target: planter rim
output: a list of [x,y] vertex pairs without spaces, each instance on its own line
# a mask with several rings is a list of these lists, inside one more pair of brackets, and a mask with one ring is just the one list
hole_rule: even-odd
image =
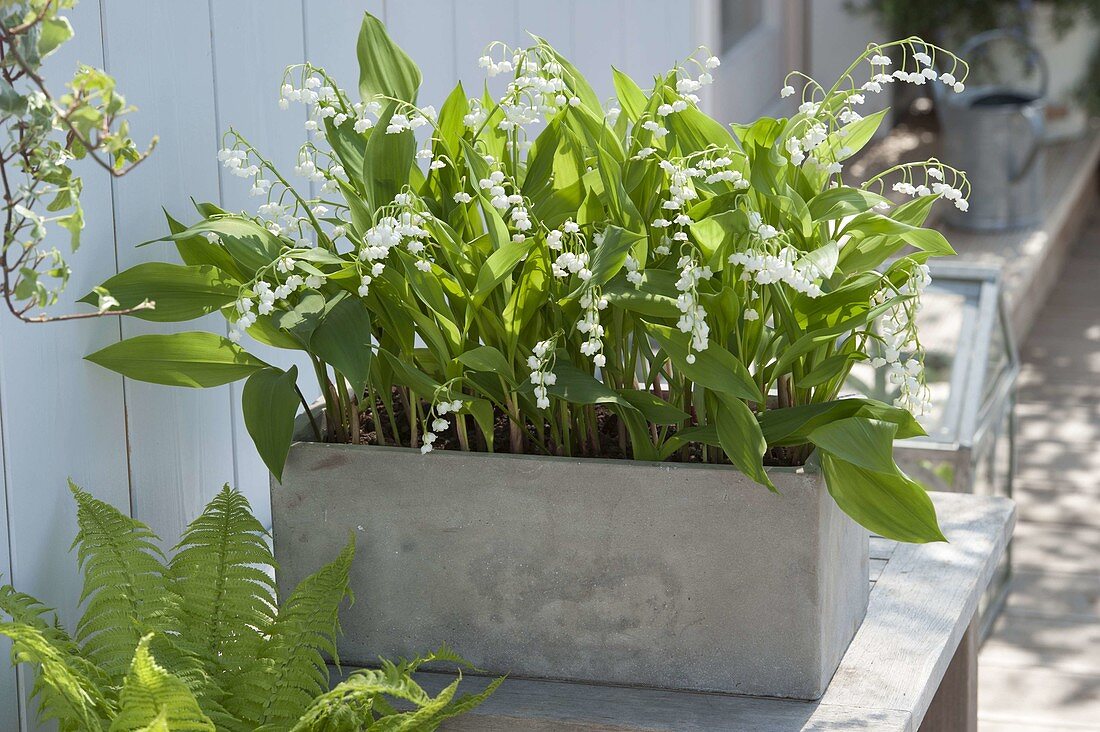
[[[392,453],[400,453],[428,460],[464,458],[476,458],[530,461],[546,461],[577,464],[614,465],[637,467],[659,467],[671,470],[702,470],[731,471],[746,478],[750,477],[732,465],[720,464],[662,461],[646,461],[627,458],[596,458],[577,456],[536,455],[499,452],[464,451],[438,449],[426,454],[420,453],[418,448],[340,443],[319,442],[312,440],[297,440],[292,443],[292,448],[302,445],[311,445],[326,449],[340,449],[363,450]],[[764,466],[765,472],[775,474],[816,475],[822,474],[812,457],[809,462],[801,466]]]

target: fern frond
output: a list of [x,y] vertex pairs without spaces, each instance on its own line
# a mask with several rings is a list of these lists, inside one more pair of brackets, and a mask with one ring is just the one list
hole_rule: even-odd
[[12,664],[28,663],[34,666],[37,672],[36,691],[39,701],[39,720],[57,720],[61,729],[80,730],[103,730],[103,720],[112,718],[114,708],[94,681],[87,676],[79,665],[74,663],[69,648],[55,646],[50,636],[39,627],[21,622],[0,622],[0,635],[7,636],[12,642]]
[[180,632],[190,649],[203,660],[208,673],[233,673],[254,663],[260,645],[274,620],[276,612],[275,585],[273,577],[274,560],[262,525],[254,518],[248,501],[243,495],[226,485],[199,517],[187,527],[170,564],[169,575],[173,591],[180,599],[178,610]]
[[162,711],[148,726],[142,728],[137,732],[172,732],[172,730],[169,726],[166,712]]
[[174,732],[215,732],[215,726],[202,711],[196,698],[181,679],[170,673],[157,663],[150,650],[150,645],[153,635],[149,634],[142,638],[138,645],[119,697],[119,713],[110,726],[110,732],[135,732],[149,727],[162,717],[170,730]]
[[128,672],[134,649],[146,633],[165,628],[172,604],[164,577],[163,554],[154,542],[158,539],[146,525],[121,513],[110,505],[91,496],[69,481],[76,502],[79,530],[73,546],[78,548],[78,562],[85,574],[81,599],[86,605],[76,631],[76,639],[81,645],[84,656],[117,682]]
[[301,582],[280,609],[269,638],[262,650],[262,657],[232,683],[225,706],[240,719],[252,721],[259,728],[287,729],[297,721],[314,698],[328,690],[328,671],[324,653],[336,659],[335,632],[338,628],[338,609],[344,598],[351,596],[348,575],[355,549],[353,537],[335,560]]

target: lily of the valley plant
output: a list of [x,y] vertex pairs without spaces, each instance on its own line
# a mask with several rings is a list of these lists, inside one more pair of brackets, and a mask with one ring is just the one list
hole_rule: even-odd
[[[261,343],[302,351],[316,373],[326,409],[312,425],[314,439],[407,447],[729,463],[769,488],[768,466],[801,466],[815,453],[838,506],[872,531],[905,541],[942,540],[931,501],[893,462],[892,441],[923,433],[914,418],[928,398],[915,319],[930,257],[954,253],[942,234],[920,227],[937,199],[965,208],[968,185],[962,173],[935,160],[896,166],[854,188],[844,183],[844,163],[871,139],[884,114],[860,115],[864,99],[896,83],[942,83],[961,91],[968,67],[953,55],[917,38],[870,46],[830,88],[794,72],[780,94],[802,96],[797,115],[726,127],[699,110],[700,96],[720,61],[701,51],[644,89],[615,69],[616,98],[605,106],[574,67],[538,36],[527,49],[491,45],[479,62],[490,77],[485,94],[471,98],[459,84],[438,109],[416,105],[421,72],[368,14],[357,45],[361,71],[357,97],[345,91],[324,70],[308,64],[288,69],[280,93],[281,106],[306,105],[308,140],[300,150],[294,183],[236,130],[228,131],[220,158],[260,201],[256,215],[199,204],[200,222],[187,226],[170,219],[170,236],[185,264],[144,263],[103,283],[123,308],[149,298],[158,306],[134,317],[179,322],[220,310],[229,322],[228,337],[206,331],[132,337],[88,358],[134,379],[204,388],[242,379],[246,425],[274,475],[281,475],[297,410],[308,405],[296,386],[297,371],[274,368],[238,344],[245,332]],[[887,370],[902,394],[896,405],[839,396],[852,364],[863,359]]]

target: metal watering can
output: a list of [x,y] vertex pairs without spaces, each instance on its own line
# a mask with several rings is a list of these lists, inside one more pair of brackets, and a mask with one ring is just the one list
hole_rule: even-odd
[[972,63],[994,41],[1005,39],[1012,41],[1022,49],[1025,68],[1038,69],[1039,87],[1033,90],[997,83],[978,85],[959,94],[945,94],[939,85],[933,85],[944,144],[943,161],[966,172],[972,186],[968,213],[952,209],[948,213],[948,222],[960,228],[993,231],[1033,226],[1039,224],[1043,190],[1043,151],[1042,146],[1046,95],[1049,79],[1047,63],[1040,50],[1018,33],[1007,30],[994,30],[976,35],[963,45],[957,55]]

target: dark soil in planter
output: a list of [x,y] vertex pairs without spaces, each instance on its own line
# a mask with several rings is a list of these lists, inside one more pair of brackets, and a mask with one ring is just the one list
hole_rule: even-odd
[[[616,414],[600,404],[590,408],[597,428],[588,432],[584,439],[574,439],[570,449],[553,441],[549,424],[544,424],[541,432],[531,423],[514,435],[512,422],[502,410],[495,409],[494,432],[494,451],[500,453],[589,457],[608,459],[629,459],[633,457],[627,431]],[[370,410],[361,404],[359,410],[359,444],[419,447],[421,422],[417,419],[417,440],[411,440],[409,421],[404,404],[395,391],[393,421],[388,419],[385,405],[380,401],[375,405],[381,421],[381,439]],[[669,462],[731,464],[721,449],[693,441],[667,458]],[[764,457],[764,464],[770,466],[799,466],[804,464],[812,451],[812,444],[795,446],[778,446],[770,448]],[[456,415],[447,414],[448,429],[438,433],[433,449],[458,451],[463,449],[456,423]],[[469,451],[487,452],[488,448],[475,426],[472,416],[467,414],[457,417],[466,421]],[[422,401],[420,408],[425,415],[430,408],[430,404]],[[669,434],[675,434],[675,427],[669,427]],[[518,450],[513,441],[518,437]],[[396,436],[392,425],[397,427]]]

